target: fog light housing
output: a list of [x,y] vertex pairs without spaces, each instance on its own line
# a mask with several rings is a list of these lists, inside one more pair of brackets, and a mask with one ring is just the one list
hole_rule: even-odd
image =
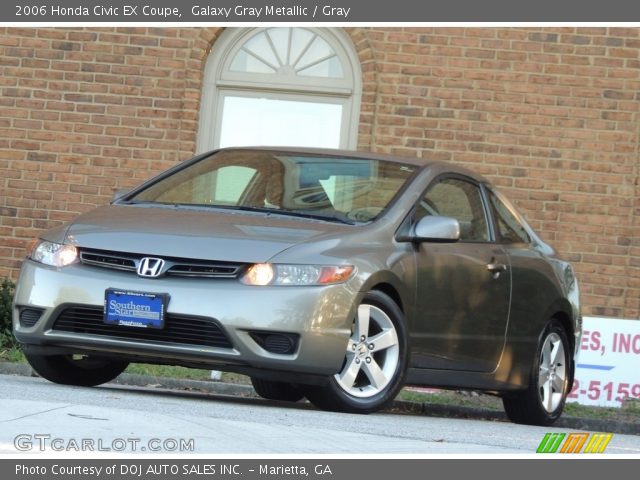
[[293,354],[297,350],[299,335],[291,333],[277,332],[262,332],[254,331],[248,333],[251,337],[258,345],[269,353],[280,354]]

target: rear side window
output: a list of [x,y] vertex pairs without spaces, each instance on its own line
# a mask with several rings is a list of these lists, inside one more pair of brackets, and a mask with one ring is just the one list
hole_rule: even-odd
[[500,238],[503,243],[530,243],[530,238],[525,229],[514,214],[510,210],[493,192],[488,191],[490,202],[496,221]]

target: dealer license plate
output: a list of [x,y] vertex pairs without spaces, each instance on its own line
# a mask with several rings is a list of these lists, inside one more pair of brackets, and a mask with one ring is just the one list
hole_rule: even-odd
[[124,291],[113,289],[107,289],[105,293],[104,312],[104,322],[108,324],[125,326],[137,328],[149,328],[162,329],[164,326],[164,321],[165,313],[168,301],[168,295],[164,294]]

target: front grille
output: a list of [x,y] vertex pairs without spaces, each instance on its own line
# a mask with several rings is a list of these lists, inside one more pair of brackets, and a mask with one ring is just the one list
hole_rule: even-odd
[[219,348],[232,348],[232,344],[213,318],[192,316],[172,313],[167,313],[165,317],[165,327],[161,329],[139,328],[105,324],[103,320],[103,309],[99,307],[85,307],[75,306],[67,308],[60,313],[53,325],[53,330],[135,340],[214,347]]
[[[231,262],[198,260],[174,257],[162,257],[166,265],[161,275],[203,278],[237,278],[244,264]],[[80,249],[80,260],[84,265],[125,271],[135,272],[140,261],[146,255],[91,249]]]
[[88,265],[121,270],[132,271],[136,271],[136,263],[134,259],[129,257],[123,256],[110,252],[88,251],[81,251],[80,258],[82,263]]
[[35,325],[43,314],[43,310],[41,309],[28,308],[24,308],[20,310],[19,317],[20,325],[24,327],[31,327]]
[[167,275],[178,276],[201,277],[207,277],[211,278],[220,277],[234,278],[237,276],[238,266],[232,266],[217,264],[191,264],[184,263],[180,264],[175,264],[168,269],[166,273]]

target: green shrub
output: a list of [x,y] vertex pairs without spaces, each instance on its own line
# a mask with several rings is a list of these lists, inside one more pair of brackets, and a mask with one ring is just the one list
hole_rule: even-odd
[[8,279],[4,279],[0,285],[0,347],[10,347],[15,345],[16,343],[12,333],[12,306],[14,290],[15,285]]

